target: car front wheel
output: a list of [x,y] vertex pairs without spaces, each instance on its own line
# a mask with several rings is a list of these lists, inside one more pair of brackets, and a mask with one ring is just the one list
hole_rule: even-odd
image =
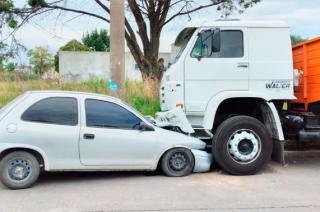
[[39,176],[40,172],[40,166],[38,161],[31,153],[20,151],[10,153],[3,158],[0,163],[0,178],[3,184],[9,188],[14,189],[22,189],[30,187],[35,183]]
[[194,169],[195,161],[194,157],[192,153],[189,149],[183,148],[175,148],[166,152],[162,159],[161,163],[162,171],[168,176],[173,177],[177,177],[186,176],[192,173],[193,169]]

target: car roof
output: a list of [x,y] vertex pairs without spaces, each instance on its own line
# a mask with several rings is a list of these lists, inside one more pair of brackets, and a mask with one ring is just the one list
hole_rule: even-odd
[[33,91],[28,91],[25,93],[30,94],[60,94],[58,95],[65,94],[70,94],[80,96],[91,96],[107,98],[120,101],[120,99],[107,95],[95,93],[84,92],[76,91],[57,90],[56,90],[31,90]]

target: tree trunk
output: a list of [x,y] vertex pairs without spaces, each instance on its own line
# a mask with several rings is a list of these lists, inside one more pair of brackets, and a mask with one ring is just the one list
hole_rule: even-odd
[[150,80],[158,83],[159,84],[162,78],[164,71],[164,65],[163,58],[158,59],[158,57],[153,55],[152,57],[147,59],[145,58],[143,63],[143,67],[141,68],[141,72],[143,81],[148,80]]
[[141,70],[142,77],[144,89],[144,94],[149,97],[158,99],[159,95],[160,81],[161,81],[162,73],[160,76],[159,72],[159,68],[157,64],[153,64],[153,66],[148,66]]

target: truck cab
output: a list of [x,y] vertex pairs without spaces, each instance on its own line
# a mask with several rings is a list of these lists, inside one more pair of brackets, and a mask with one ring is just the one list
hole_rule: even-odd
[[[278,111],[280,110],[284,101],[296,99],[294,95],[294,87],[292,53],[289,27],[286,23],[278,21],[258,21],[219,20],[210,22],[191,22],[181,31],[176,40],[177,55],[173,63],[165,73],[161,83],[160,91],[161,111],[168,111],[178,107],[182,108],[195,131],[194,135],[208,140],[208,144],[212,149],[216,161],[229,172],[235,174],[245,174],[257,172],[265,164],[260,160],[265,160],[271,156],[274,141],[281,141],[285,139]],[[252,128],[262,127],[264,132],[257,132]]]

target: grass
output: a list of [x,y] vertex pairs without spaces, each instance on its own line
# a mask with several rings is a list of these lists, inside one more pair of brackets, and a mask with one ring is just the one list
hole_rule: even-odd
[[[2,107],[19,95],[27,91],[36,90],[61,90],[78,91],[96,93],[108,95],[109,93],[109,89],[108,84],[106,80],[98,80],[80,83],[72,83],[60,84],[57,80],[25,79],[21,79],[13,77],[10,78],[4,77],[0,73],[0,108]],[[156,112],[160,111],[160,105],[159,98],[158,89],[146,89],[141,81],[126,81],[126,90],[125,101],[132,106],[145,115],[152,115],[154,116]]]

